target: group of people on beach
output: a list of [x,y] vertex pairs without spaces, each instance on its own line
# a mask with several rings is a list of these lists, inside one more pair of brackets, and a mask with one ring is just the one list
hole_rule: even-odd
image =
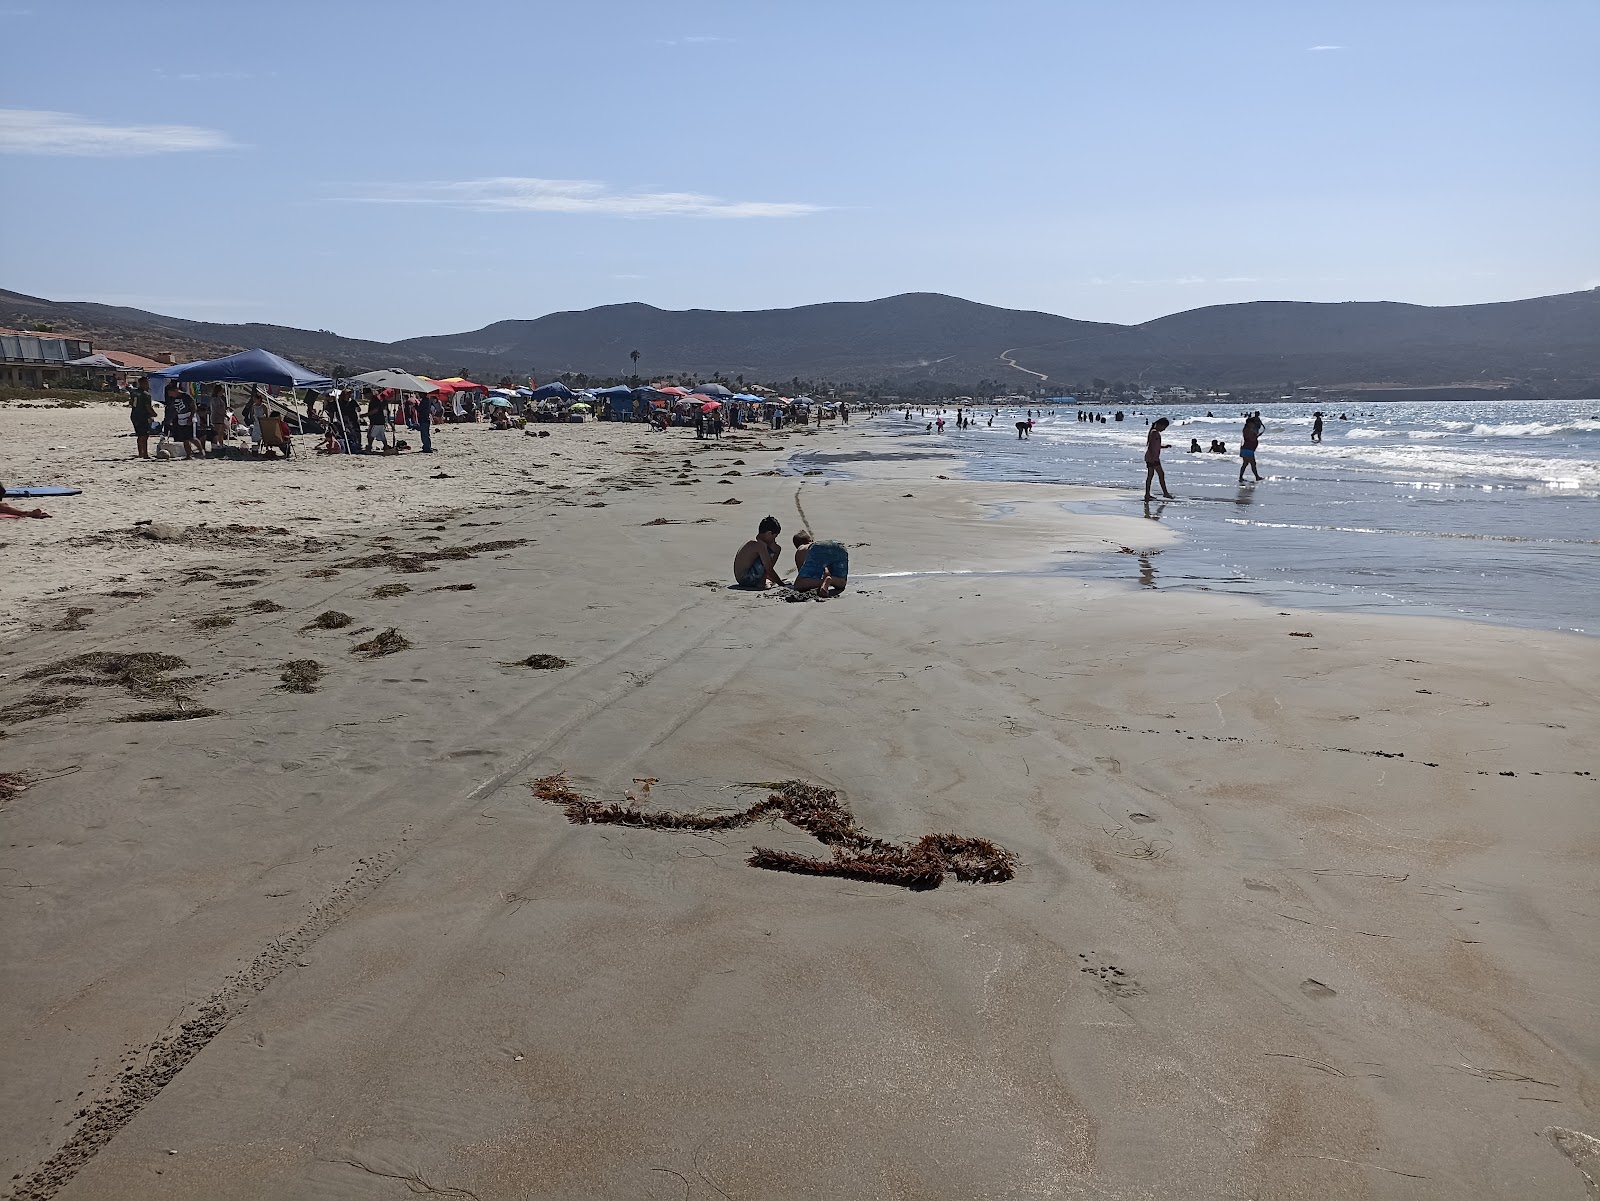
[[286,421],[267,402],[260,389],[253,387],[239,419],[235,420],[224,384],[214,384],[207,395],[195,398],[176,381],[167,382],[158,416],[147,376],[135,386],[130,402],[130,418],[136,440],[138,458],[151,459],[150,435],[160,435],[154,457],[173,458],[180,449],[182,459],[223,456],[238,432],[236,424],[249,434],[251,454],[265,453],[272,458],[280,450],[285,458],[292,456],[291,432]]
[[[1171,423],[1167,417],[1160,417],[1150,424],[1144,460],[1147,469],[1144,496],[1145,501],[1154,499],[1151,492],[1152,482],[1159,481],[1163,498],[1172,499],[1173,495],[1168,489],[1160,452],[1171,447],[1162,441],[1162,435]],[[1265,425],[1258,410],[1246,416],[1241,432],[1239,484],[1244,484],[1246,469],[1253,473],[1256,482],[1262,479],[1256,464],[1256,454]],[[1226,446],[1218,440],[1213,440],[1210,450],[1217,453],[1226,453]],[[1313,436],[1314,440],[1321,441],[1321,414],[1316,419]],[[1191,439],[1190,453],[1202,452],[1197,439]]]
[[777,587],[792,587],[797,594],[814,593],[822,599],[838,596],[844,591],[848,578],[848,550],[841,542],[815,539],[804,529],[793,535],[795,574],[792,584],[779,573],[781,524],[770,514],[760,522],[756,536],[741,546],[734,558],[733,569],[736,586],[757,591]]

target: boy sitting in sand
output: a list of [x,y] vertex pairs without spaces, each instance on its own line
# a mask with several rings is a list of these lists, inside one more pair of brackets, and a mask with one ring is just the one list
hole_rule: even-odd
[[846,586],[848,574],[848,552],[842,543],[834,541],[815,541],[807,531],[802,530],[792,537],[796,551],[796,576],[793,587],[799,592],[818,591],[822,597],[838,596]]
[[763,590],[772,586],[782,586],[786,583],[776,572],[779,550],[777,539],[782,527],[776,519],[770,515],[761,520],[756,537],[742,546],[737,553],[733,565],[736,584],[743,587]]

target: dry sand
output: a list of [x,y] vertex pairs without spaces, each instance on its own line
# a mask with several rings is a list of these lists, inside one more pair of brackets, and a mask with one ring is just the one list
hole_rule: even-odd
[[[849,448],[858,430],[706,443],[619,426],[552,427],[551,439],[446,429],[433,459],[130,465],[116,412],[2,413],[13,471],[85,485],[54,521],[0,525],[6,606],[26,631],[0,645],[0,769],[37,781],[0,806],[4,828],[0,1110],[4,1175],[15,1198],[1153,1197],[1582,1198],[1596,1163],[1600,750],[1594,640],[1426,619],[1295,613],[1229,599],[1084,584],[1059,570],[1069,555],[1152,548],[1148,523],[1068,516],[1053,502],[1075,490],[966,483],[937,461],[891,463],[854,482],[762,475],[795,446]],[[922,890],[753,869],[751,848],[829,853],[783,821],[703,834],[572,823],[529,782],[561,771],[585,795],[676,813],[741,808],[768,795],[753,782],[800,779],[837,790],[865,833],[903,844],[934,832],[991,839],[1017,856],[1015,880]],[[842,600],[799,603],[727,588],[731,553],[767,511],[852,545],[853,587]],[[90,650],[176,654],[195,720],[119,723],[173,700],[27,675]],[[189,528],[215,503],[211,524],[281,525],[292,533],[148,543],[122,531],[141,517]],[[282,664],[302,659],[326,669],[316,693],[279,691]],[[350,650],[393,627],[414,645],[370,660]],[[18,721],[19,700],[82,697],[67,711]],[[344,629],[302,629],[328,610],[351,615]],[[554,671],[514,665],[534,653],[569,661]],[[196,632],[194,617],[222,612],[233,624]],[[83,630],[49,629],[73,605]],[[29,464],[29,446],[74,447]]]

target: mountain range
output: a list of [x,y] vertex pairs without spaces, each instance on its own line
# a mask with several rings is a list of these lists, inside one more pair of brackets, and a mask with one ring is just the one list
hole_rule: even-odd
[[1234,388],[1278,388],[1288,383],[1322,386],[1512,384],[1527,395],[1593,396],[1600,392],[1600,290],[1470,306],[1432,307],[1399,303],[1262,301],[1204,307],[1129,326],[996,307],[929,292],[759,311],[669,310],[632,302],[496,322],[475,331],[378,342],[283,326],[203,322],[85,301],[54,301],[0,290],[0,325],[86,334],[100,347],[197,358],[262,346],[319,370],[395,367],[436,376],[553,378],[564,373],[620,378],[634,373],[631,351],[639,350],[638,373],[649,378],[714,375],[778,384],[795,379],[906,388],[921,384],[1058,390],[1094,380]]

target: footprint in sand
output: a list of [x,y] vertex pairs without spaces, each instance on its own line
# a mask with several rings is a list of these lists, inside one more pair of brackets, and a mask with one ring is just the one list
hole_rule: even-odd
[[1247,890],[1276,893],[1279,892],[1277,888],[1269,883],[1258,879],[1250,878],[1244,878],[1244,885]]
[[1330,998],[1338,995],[1335,990],[1312,978],[1307,978],[1299,984],[1300,991],[1309,997],[1320,1000]]
[[1079,953],[1081,972],[1092,976],[1096,983],[1107,996],[1114,999],[1144,995],[1145,991],[1140,983],[1120,967],[1110,962],[1097,952]]
[[1119,760],[1113,757],[1105,756],[1096,757],[1095,762],[1101,766],[1108,774],[1116,775],[1121,773],[1122,766]]

